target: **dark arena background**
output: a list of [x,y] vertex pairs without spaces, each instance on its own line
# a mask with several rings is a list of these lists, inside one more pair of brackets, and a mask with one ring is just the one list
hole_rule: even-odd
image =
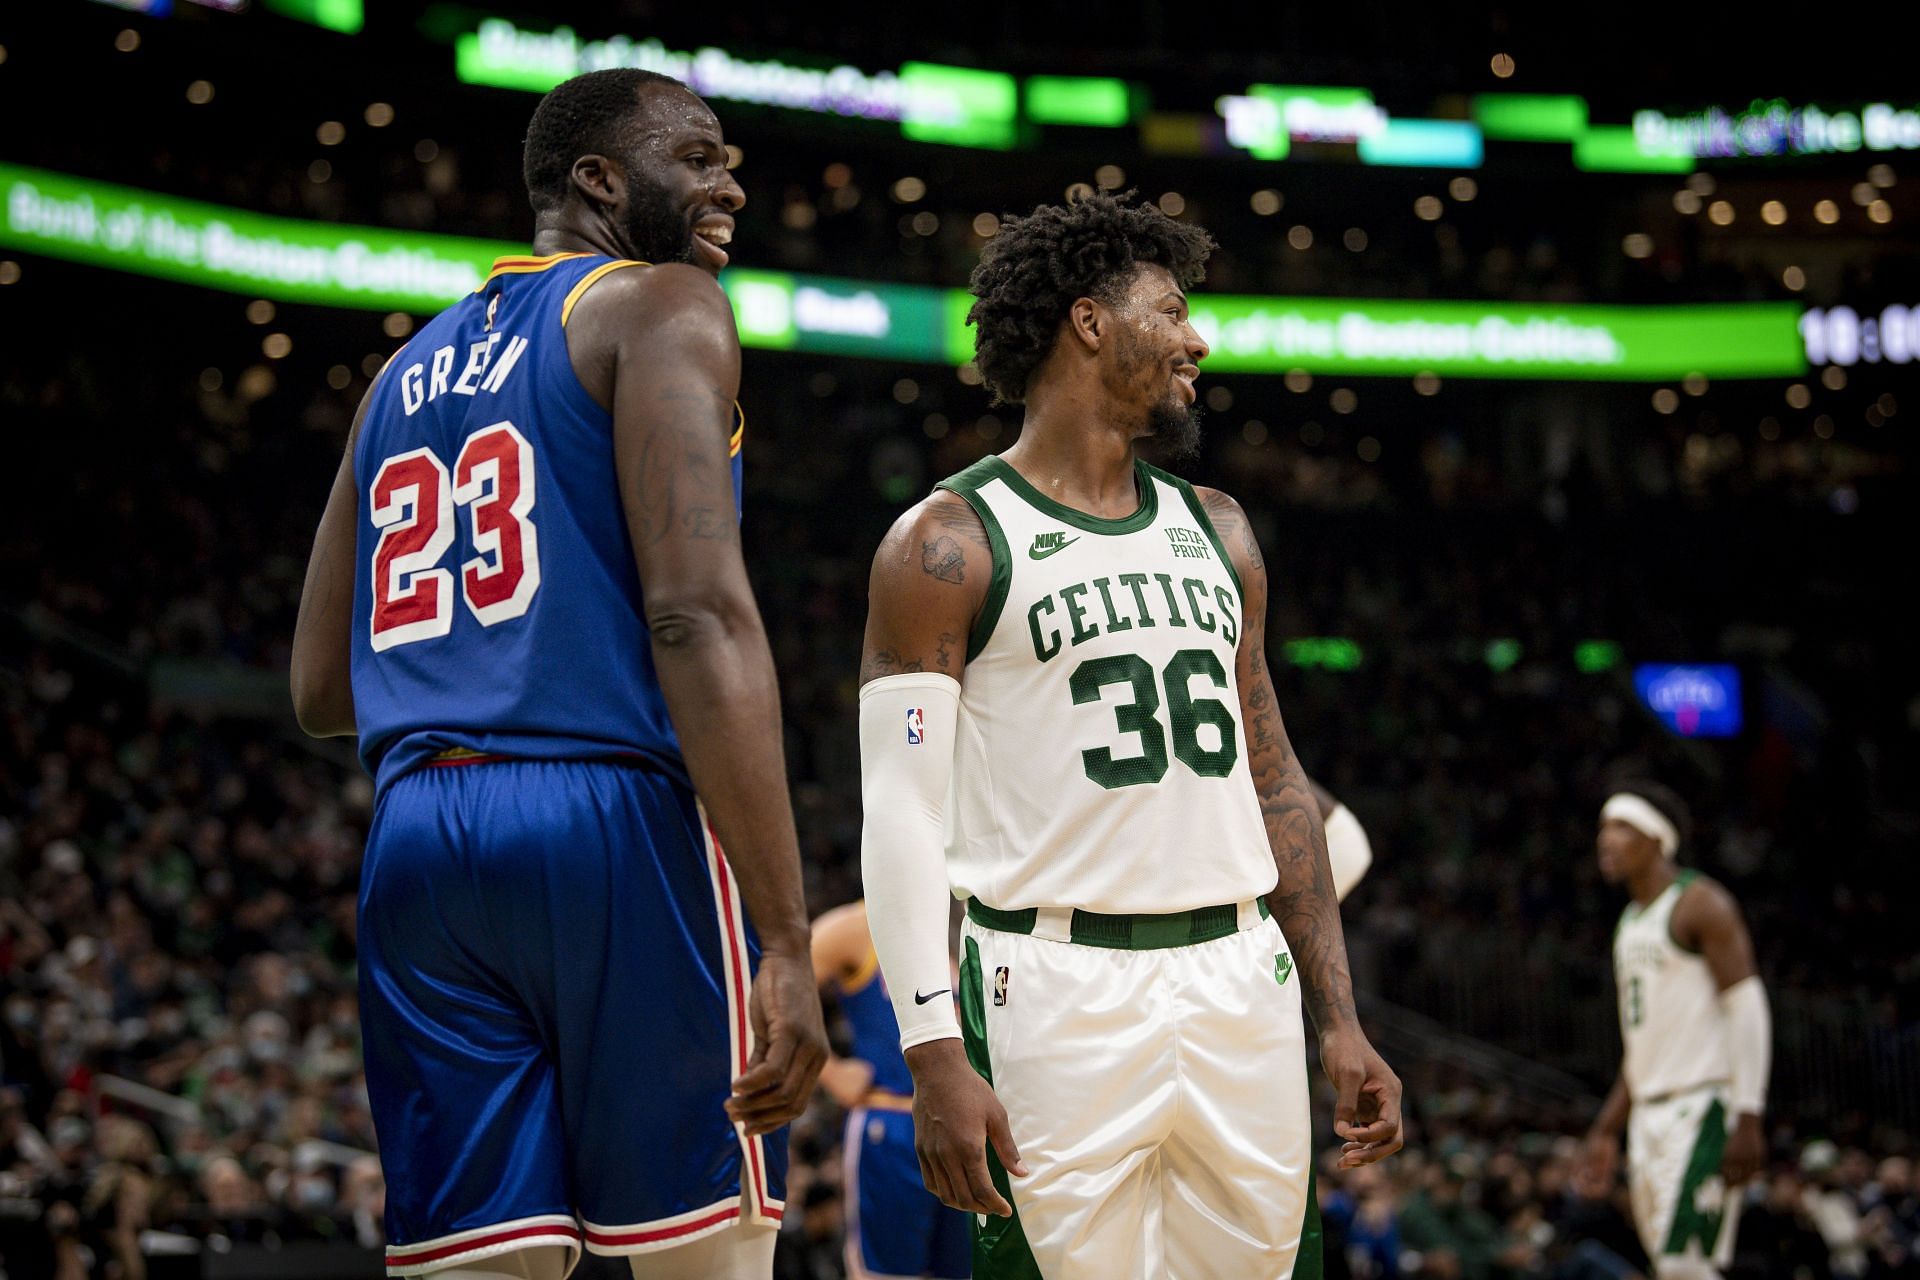
[[[1920,835],[1920,655],[1912,636],[1920,403],[1920,80],[1890,15],[1842,9],[1756,30],[1759,14],[1418,12],[1407,6],[747,6],[397,0],[19,0],[0,9],[0,390],[10,495],[0,512],[0,1272],[8,1279],[381,1276],[383,1187],[361,1070],[355,991],[355,886],[373,789],[344,741],[311,742],[293,726],[286,673],[303,568],[355,406],[392,351],[532,234],[519,148],[539,91],[596,65],[646,65],[690,80],[721,116],[747,198],[725,278],[745,349],[746,551],[781,679],[793,795],[813,912],[859,896],[858,657],[870,555],[893,518],[939,479],[1016,439],[1021,419],[978,385],[961,288],[1002,215],[1098,189],[1133,189],[1221,241],[1193,311],[1214,352],[1202,369],[1205,446],[1187,474],[1241,498],[1268,554],[1275,686],[1303,761],[1368,827],[1376,863],[1344,908],[1364,1020],[1407,1084],[1408,1150],[1362,1172],[1320,1171],[1334,1273],[1460,1278],[1634,1275],[1643,1265],[1617,1189],[1582,1182],[1573,1157],[1620,1060],[1608,943],[1623,900],[1594,866],[1596,810],[1617,767],[1664,779],[1694,808],[1692,862],[1733,889],[1751,925],[1775,1020],[1767,1171],[1747,1188],[1737,1276],[1915,1276],[1920,1200],[1910,1161],[1920,1125],[1920,937],[1913,861]],[[794,1175],[776,1275],[842,1275],[841,1117],[824,1093],[793,1130]],[[1336,1151],[1321,1083],[1319,1147]],[[589,1257],[576,1275],[627,1274]]]

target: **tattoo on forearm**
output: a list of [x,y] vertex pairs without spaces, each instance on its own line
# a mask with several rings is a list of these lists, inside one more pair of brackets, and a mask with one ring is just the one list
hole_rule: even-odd
[[931,542],[923,542],[921,564],[924,572],[941,581],[957,584],[964,583],[965,554],[957,542],[951,537],[942,535]]
[[1318,1028],[1355,1018],[1349,966],[1323,831],[1316,819],[1318,808],[1304,772],[1290,746],[1273,693],[1264,650],[1267,591],[1263,558],[1245,511],[1227,495],[1211,490],[1201,500],[1228,554],[1238,551],[1245,588],[1241,690],[1249,763],[1279,882],[1268,898],[1269,906],[1287,939],[1303,978],[1303,999]]
[[1271,849],[1278,869],[1278,883],[1267,899],[1303,974],[1303,998],[1319,1029],[1355,1018],[1350,972],[1323,833],[1312,819],[1316,806],[1302,769],[1291,750],[1272,699],[1263,667],[1247,699],[1249,758]]
[[958,675],[954,670],[953,648],[958,642],[958,638],[952,633],[942,632],[937,643],[935,657],[941,671],[951,675]]

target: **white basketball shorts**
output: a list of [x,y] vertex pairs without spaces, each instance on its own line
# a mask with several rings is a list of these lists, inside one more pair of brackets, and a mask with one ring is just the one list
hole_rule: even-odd
[[[1299,979],[1281,930],[1253,903],[1207,909],[1230,933],[1178,946],[1185,932],[1136,927],[1128,940],[1127,918],[1056,911],[1005,913],[971,911],[963,930],[960,997],[968,1054],[1004,1104],[1029,1176],[1014,1180],[991,1158],[994,1179],[1016,1209],[1014,1218],[975,1218],[975,1280],[1280,1280],[1319,1275],[1317,1211],[1303,1251],[1303,1224],[1310,1206],[1311,1133]],[[984,916],[1017,928],[1024,919],[1032,933],[984,926]],[[1103,946],[1068,940],[1098,934]],[[1185,918],[1152,917],[1155,927]]]

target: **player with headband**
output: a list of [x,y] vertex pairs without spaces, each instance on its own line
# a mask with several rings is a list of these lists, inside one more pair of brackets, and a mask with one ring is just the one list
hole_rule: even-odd
[[1631,895],[1614,937],[1614,960],[1624,1052],[1620,1075],[1589,1134],[1586,1155],[1590,1174],[1611,1186],[1625,1127],[1632,1212],[1657,1280],[1713,1280],[1731,1260],[1739,1208],[1738,1187],[1759,1172],[1765,1158],[1763,1117],[1771,1055],[1770,1014],[1765,990],[1756,971],[1752,942],[1735,900],[1723,886],[1676,862],[1686,842],[1688,817],[1679,797],[1659,784],[1637,782],[1617,788],[1601,807],[1597,846],[1601,874]]

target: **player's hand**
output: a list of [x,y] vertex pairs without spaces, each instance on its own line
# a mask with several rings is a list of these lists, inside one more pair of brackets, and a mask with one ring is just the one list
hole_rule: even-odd
[[809,957],[765,952],[752,984],[749,1010],[755,1046],[745,1072],[735,1080],[726,1107],[729,1118],[751,1136],[769,1133],[792,1121],[806,1107],[828,1050],[820,1003]]
[[1379,1161],[1402,1149],[1401,1116],[1402,1083],[1375,1050],[1356,1024],[1320,1035],[1321,1063],[1336,1092],[1334,1130],[1344,1143],[1338,1165],[1345,1169]]
[[984,1153],[989,1140],[1005,1168],[1014,1176],[1025,1177],[1028,1171],[1013,1141],[1006,1112],[986,1081],[970,1065],[960,1040],[951,1037],[918,1045],[905,1052],[914,1080],[915,1146],[926,1188],[948,1206],[974,1213],[1011,1217],[1012,1207],[993,1185]]
[[1758,1174],[1765,1163],[1767,1146],[1761,1117],[1750,1113],[1743,1113],[1738,1116],[1733,1130],[1728,1136],[1719,1171],[1728,1187],[1734,1187],[1745,1183]]
[[1604,1133],[1590,1133],[1584,1142],[1576,1171],[1585,1195],[1591,1199],[1605,1199],[1615,1187],[1620,1155],[1620,1142],[1616,1135]]

